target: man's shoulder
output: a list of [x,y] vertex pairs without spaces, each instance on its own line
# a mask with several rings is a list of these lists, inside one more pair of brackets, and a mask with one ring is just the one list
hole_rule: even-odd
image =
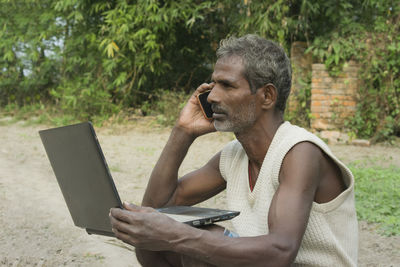
[[310,165],[310,162],[314,162],[313,167],[314,168],[322,163],[321,162],[324,158],[324,153],[321,147],[313,142],[305,141],[294,144],[286,154],[282,161],[282,167],[289,165],[297,165],[301,166]]
[[285,122],[278,130],[267,153],[268,161],[271,161],[271,166],[275,166],[274,173],[278,174],[284,159],[289,155],[293,155],[289,158],[298,159],[299,162],[304,162],[310,159],[319,159],[323,157],[323,152],[331,156],[333,156],[329,148],[326,143],[314,134],[303,128],[289,123],[291,122]]
[[278,137],[279,141],[285,143],[291,143],[291,146],[295,146],[303,142],[312,143],[308,145],[306,146],[309,146],[318,147],[324,150],[329,149],[326,143],[320,138],[315,134],[304,128],[296,125],[294,125],[289,122],[285,122],[282,126],[282,128]]
[[317,136],[308,130],[300,126],[293,124],[292,125],[289,121],[285,121],[281,127],[282,129],[283,134],[288,135],[288,134],[295,135],[309,136],[313,136],[317,137]]

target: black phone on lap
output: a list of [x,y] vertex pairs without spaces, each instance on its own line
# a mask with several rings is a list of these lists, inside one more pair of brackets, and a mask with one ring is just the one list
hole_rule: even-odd
[[213,111],[212,110],[211,105],[207,100],[208,96],[211,91],[211,90],[198,94],[197,97],[198,100],[203,113],[204,117],[209,120],[212,120]]

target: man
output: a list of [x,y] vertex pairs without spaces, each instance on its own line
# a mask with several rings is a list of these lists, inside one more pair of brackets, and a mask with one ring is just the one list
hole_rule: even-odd
[[[358,231],[354,203],[354,180],[350,171],[335,157],[321,140],[312,134],[283,120],[283,115],[291,84],[291,73],[290,62],[282,48],[272,42],[254,35],[247,35],[240,38],[230,38],[222,41],[218,53],[211,84],[202,84],[194,93],[184,108],[152,173],[141,205],[156,208],[174,205],[193,205],[209,198],[226,189],[228,208],[242,212],[232,223],[235,229],[225,230],[217,226],[199,229],[179,223],[152,209],[125,204],[126,210],[112,209],[110,215],[113,231],[118,238],[136,247],[138,260],[145,266],[265,266],[288,266],[292,264],[304,266],[353,266],[357,264]],[[230,143],[204,166],[178,179],[178,170],[192,142],[198,137],[217,130],[234,132],[237,139]],[[208,121],[203,116],[195,95],[211,89],[208,100],[212,105],[213,121]]]

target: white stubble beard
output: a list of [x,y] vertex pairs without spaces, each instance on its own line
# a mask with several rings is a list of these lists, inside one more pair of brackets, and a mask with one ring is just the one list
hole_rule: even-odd
[[226,113],[227,117],[226,120],[220,121],[215,119],[213,123],[216,130],[222,132],[230,132],[239,133],[243,131],[253,125],[256,120],[256,104],[254,99],[247,105],[241,105],[237,111],[233,112],[230,110]]

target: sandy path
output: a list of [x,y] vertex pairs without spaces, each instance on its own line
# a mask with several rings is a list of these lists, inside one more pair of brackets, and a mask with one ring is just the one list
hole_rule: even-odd
[[[8,125],[3,122],[0,126],[0,139],[2,143],[0,147],[0,266],[57,266],[61,265],[74,266],[139,266],[130,247],[112,238],[87,235],[84,229],[75,228],[38,136],[38,130],[46,128],[46,126],[23,126],[19,123]],[[157,129],[150,131],[136,129],[132,126],[111,126],[96,130],[122,200],[140,203],[148,177],[169,135],[168,131]],[[376,234],[373,226],[361,222],[360,255],[360,266],[394,266],[400,262],[400,237],[383,237]],[[228,141],[232,139],[231,135],[218,133],[199,138],[192,147],[181,169],[182,174],[203,164]],[[337,146],[332,149],[346,162],[366,158],[371,160],[384,157],[387,164],[400,164],[400,149],[380,147],[366,148]],[[224,207],[224,193],[203,204],[203,205]]]

